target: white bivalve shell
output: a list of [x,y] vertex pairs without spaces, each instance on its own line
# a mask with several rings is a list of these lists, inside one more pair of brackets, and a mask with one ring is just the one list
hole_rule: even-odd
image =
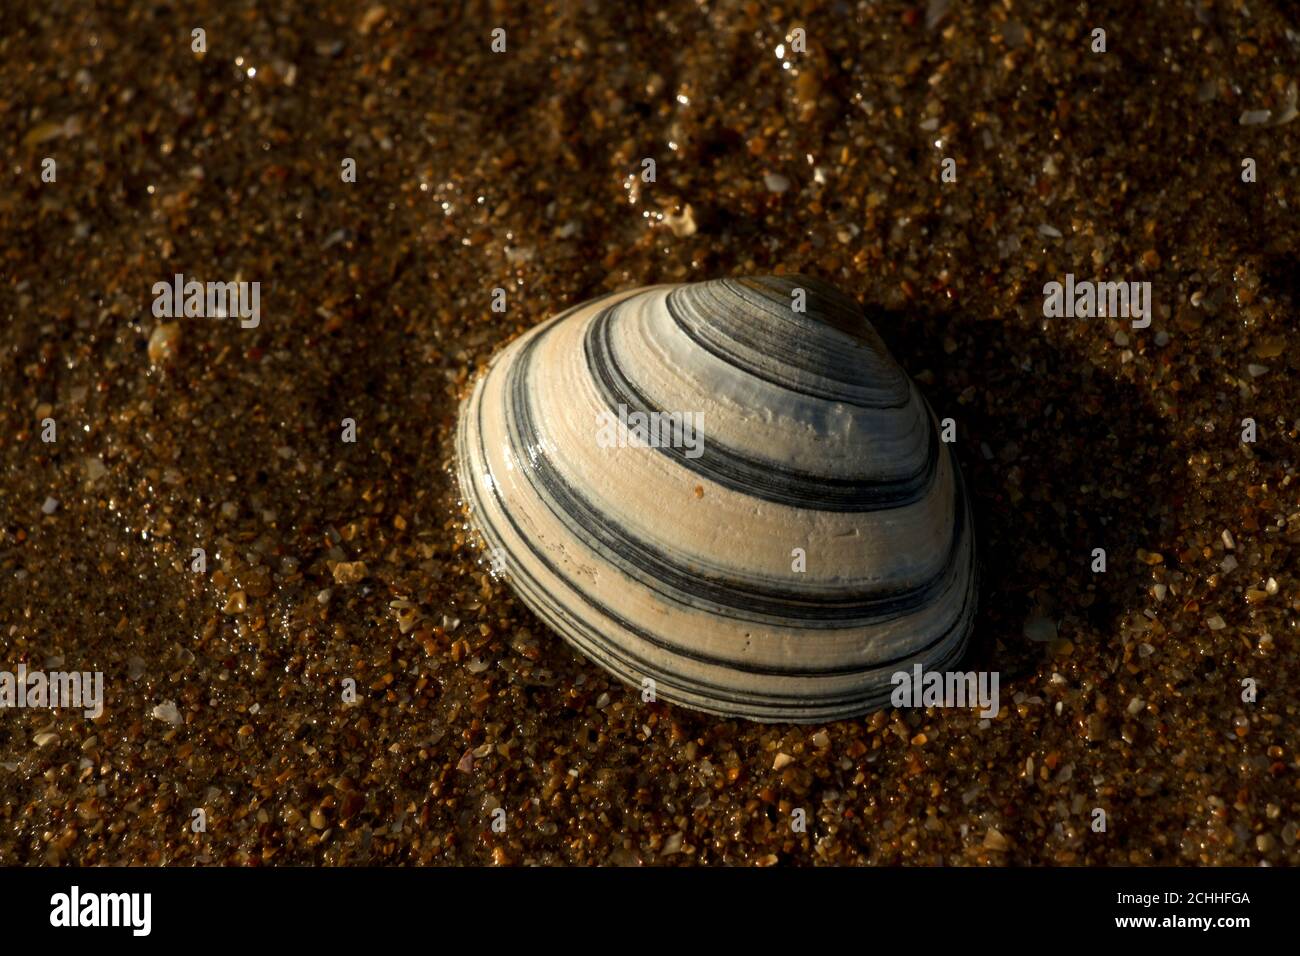
[[571,644],[614,675],[663,699],[713,713],[769,721],[820,721],[859,715],[888,703],[894,673],[953,665],[965,649],[974,614],[976,578],[971,518],[955,458],[939,439],[930,408],[851,299],[812,278],[784,276],[659,286],[617,293],[575,307],[524,334],[495,356],[461,409],[457,440],[459,477],[472,525],[481,533],[495,564],[528,607]]

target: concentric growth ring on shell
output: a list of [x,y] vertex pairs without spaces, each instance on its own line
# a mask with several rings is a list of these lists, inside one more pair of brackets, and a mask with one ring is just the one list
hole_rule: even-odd
[[955,458],[939,439],[929,407],[852,300],[816,280],[786,276],[652,287],[609,295],[569,310],[514,341],[493,358],[461,410],[457,439],[459,476],[473,526],[504,561],[504,575],[527,606],[570,643],[621,679],[643,688],[650,679],[657,697],[710,712],[759,720],[817,721],[857,715],[885,704],[897,670],[946,668],[961,657],[973,622],[976,578],[971,516]]

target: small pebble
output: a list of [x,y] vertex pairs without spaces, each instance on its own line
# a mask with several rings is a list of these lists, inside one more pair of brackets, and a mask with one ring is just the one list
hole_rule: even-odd
[[173,726],[179,726],[182,722],[182,716],[174,701],[170,700],[166,700],[152,709],[151,714],[154,718],[161,720]]
[[157,366],[167,365],[175,361],[178,355],[181,339],[181,328],[178,322],[159,323],[153,330],[148,341],[147,351],[148,357],[152,365]]
[[685,204],[679,214],[665,213],[662,219],[676,238],[684,238],[694,235],[697,231],[697,225],[691,204]]
[[339,562],[334,565],[332,571],[335,582],[340,584],[349,585],[362,581],[368,575],[368,569],[364,560],[354,562]]
[[1048,617],[1041,615],[1030,618],[1026,621],[1023,631],[1025,637],[1031,641],[1042,643],[1048,643],[1056,640],[1058,636],[1058,629],[1055,621]]
[[1010,848],[1010,844],[1008,840],[1000,831],[995,828],[991,828],[987,831],[982,845],[987,849],[998,852],[1005,852]]
[[766,187],[769,192],[780,194],[786,192],[790,187],[790,180],[783,175],[771,173],[766,173],[764,176],[764,182]]

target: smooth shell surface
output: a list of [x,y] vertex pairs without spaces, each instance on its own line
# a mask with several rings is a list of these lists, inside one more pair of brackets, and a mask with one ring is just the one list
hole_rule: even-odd
[[[942,670],[960,658],[972,626],[976,580],[971,518],[956,461],[939,436],[929,407],[852,300],[814,279],[786,276],[651,287],[611,295],[577,306],[527,332],[495,356],[462,407],[456,441],[460,483],[472,522],[523,602],[565,639],[616,676],[665,700],[714,713],[758,720],[806,722],[854,716],[887,704],[895,671]],[[639,430],[636,413],[676,413],[699,430]]]

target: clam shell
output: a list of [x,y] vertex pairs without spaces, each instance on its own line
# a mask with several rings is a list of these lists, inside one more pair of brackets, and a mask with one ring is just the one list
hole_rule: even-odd
[[[458,475],[471,520],[522,601],[562,637],[611,673],[668,701],[716,714],[768,721],[810,722],[854,716],[887,704],[896,671],[944,669],[962,655],[973,621],[976,579],[971,518],[956,460],[939,438],[930,408],[851,299],[812,278],[785,276],[648,287],[606,296],[570,309],[519,337],[493,358],[461,409],[457,438]],[[644,430],[635,413],[678,413],[679,429]],[[802,289],[806,312],[791,307]]]

